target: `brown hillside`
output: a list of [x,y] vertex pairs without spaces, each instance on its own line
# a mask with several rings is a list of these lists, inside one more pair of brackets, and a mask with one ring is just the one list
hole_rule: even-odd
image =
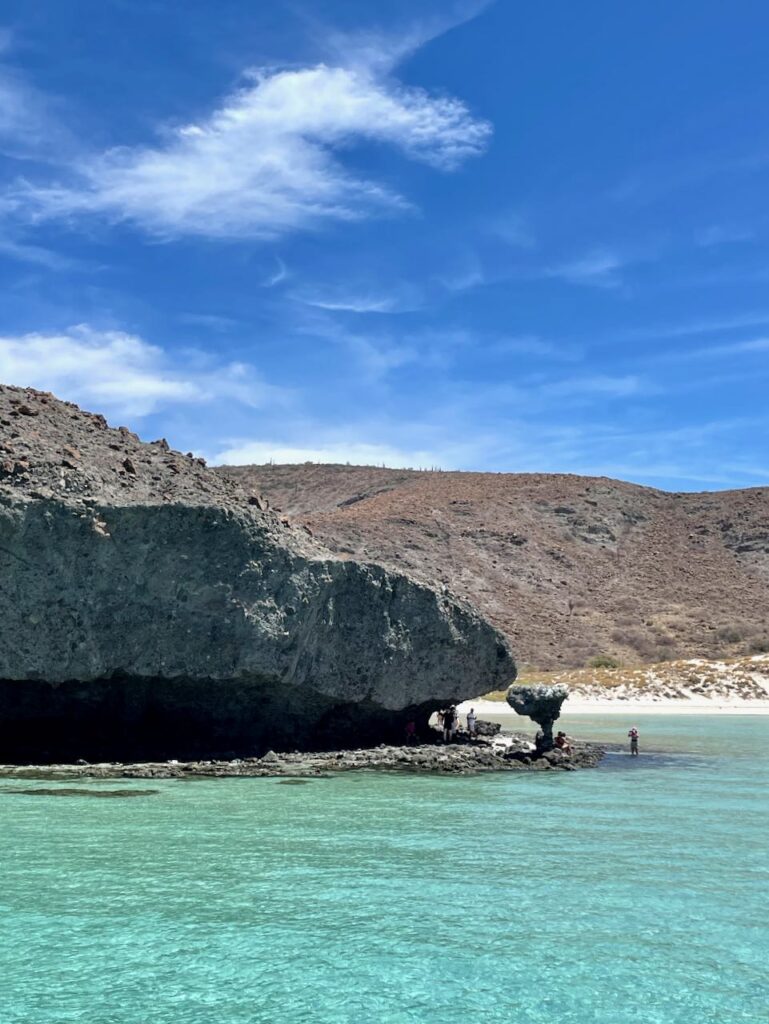
[[583,665],[598,655],[611,655],[628,664],[678,657],[736,655],[769,649],[769,488],[678,495],[609,479],[565,475],[426,472],[359,467],[307,464],[296,466],[223,467],[218,471],[261,493],[299,523],[307,524],[321,541],[342,554],[379,562],[444,585],[475,604],[508,635],[522,664],[545,669]]

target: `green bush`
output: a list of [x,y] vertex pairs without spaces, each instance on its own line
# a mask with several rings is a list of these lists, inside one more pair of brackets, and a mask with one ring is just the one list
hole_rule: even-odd
[[599,655],[590,659],[587,667],[599,669],[597,668],[615,669],[620,667],[620,662],[614,657],[607,655]]

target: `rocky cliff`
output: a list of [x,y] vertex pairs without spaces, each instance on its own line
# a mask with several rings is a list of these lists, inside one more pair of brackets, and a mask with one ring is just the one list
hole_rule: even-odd
[[424,723],[435,706],[509,684],[516,674],[503,638],[466,604],[396,572],[333,555],[232,482],[158,441],[146,444],[125,428],[111,429],[103,418],[39,392],[0,386],[0,760],[201,756],[229,752],[358,745],[400,737],[407,716]]
[[545,670],[584,665],[600,655],[631,665],[691,656],[708,658],[757,654],[769,648],[769,488],[700,493],[670,493],[610,479],[574,475],[436,472],[306,464],[293,466],[223,467],[219,472],[262,494],[345,558],[373,560],[423,580],[437,582],[472,603],[507,636],[521,664]]

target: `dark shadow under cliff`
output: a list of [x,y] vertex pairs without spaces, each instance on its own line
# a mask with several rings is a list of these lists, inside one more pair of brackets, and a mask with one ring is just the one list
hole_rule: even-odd
[[0,763],[71,763],[81,759],[92,761],[189,760],[234,756],[258,756],[270,749],[277,751],[345,749],[403,742],[406,722],[414,718],[421,733],[426,731],[429,716],[440,701],[392,712],[370,703],[341,703],[313,692],[278,684],[273,680],[225,681],[139,678],[116,675],[108,679],[51,684],[43,681],[0,680]]

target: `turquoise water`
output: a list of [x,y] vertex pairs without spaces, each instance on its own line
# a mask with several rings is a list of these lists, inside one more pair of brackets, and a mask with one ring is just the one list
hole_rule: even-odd
[[[769,878],[769,718],[644,718],[640,724],[644,746],[664,751],[634,760],[617,753],[595,772],[446,778],[358,773],[289,786],[276,780],[77,783],[96,790],[157,790],[131,799],[18,794],[51,783],[0,782],[1,943],[0,950],[0,1019],[3,1024],[382,1024],[478,1022],[614,1024],[628,1018],[651,1024],[767,1023],[769,942],[766,895]],[[567,721],[570,731],[621,738],[629,723],[615,718]]]

